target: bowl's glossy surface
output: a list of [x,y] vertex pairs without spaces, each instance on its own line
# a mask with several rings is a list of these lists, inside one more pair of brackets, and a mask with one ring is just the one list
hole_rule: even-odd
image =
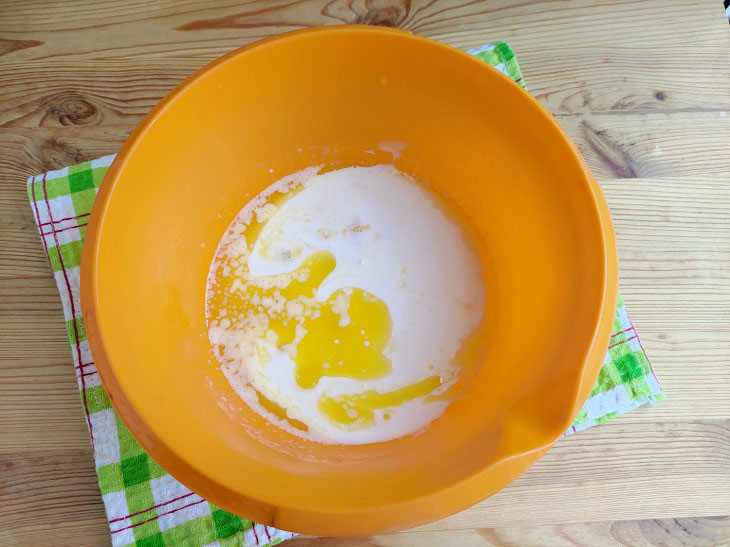
[[[466,508],[508,484],[538,458],[563,434],[589,393],[604,358],[615,307],[617,268],[612,226],[602,194],[573,145],[546,111],[515,83],[482,62],[450,47],[394,30],[378,28],[336,27],[285,34],[239,50],[200,70],[162,101],[130,137],[104,179],[89,225],[82,263],[82,307],[96,364],[116,409],[147,451],[176,478],[216,504],[250,519],[289,530],[322,535],[366,534],[418,525]],[[374,445],[338,447],[307,442],[271,427],[239,400],[218,368],[207,341],[204,312],[206,274],[220,235],[247,200],[282,176],[316,163],[332,167],[392,162],[393,156],[377,146],[387,140],[406,144],[394,165],[445,195],[475,222],[494,263],[486,275],[490,324],[489,355],[471,389],[423,434]]]

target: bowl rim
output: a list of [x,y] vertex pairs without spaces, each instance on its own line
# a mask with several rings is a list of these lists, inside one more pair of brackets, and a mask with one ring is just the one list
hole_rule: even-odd
[[[258,523],[315,535],[362,535],[408,528],[442,518],[473,505],[507,485],[540,458],[567,430],[587,398],[601,368],[611,331],[617,298],[618,270],[615,236],[609,210],[601,189],[575,145],[549,112],[521,86],[488,64],[465,52],[437,41],[413,35],[407,30],[365,25],[337,25],[302,29],[271,36],[235,49],[201,68],[184,80],[157,103],[127,138],[105,175],[92,208],[82,252],[81,269],[81,307],[91,351],[101,380],[116,411],[141,445],[167,472],[196,493],[232,513],[246,515]],[[401,502],[364,509],[316,510],[307,507],[277,506],[230,489],[192,466],[163,442],[145,423],[126,395],[115,375],[108,356],[96,312],[98,306],[97,269],[98,250],[108,204],[127,161],[146,132],[173,101],[208,73],[224,63],[274,41],[288,41],[313,33],[350,34],[354,32],[400,36],[428,44],[468,58],[485,70],[493,70],[509,80],[514,89],[532,103],[545,121],[554,127],[578,163],[589,189],[598,223],[601,229],[603,262],[599,309],[596,316],[591,338],[582,359],[582,367],[566,422],[555,427],[547,442],[528,451],[506,456],[440,490]],[[504,471],[496,482],[494,476],[501,467]]]

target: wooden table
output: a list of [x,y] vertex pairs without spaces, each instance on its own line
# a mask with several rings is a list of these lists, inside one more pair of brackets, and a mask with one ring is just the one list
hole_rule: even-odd
[[465,512],[414,530],[364,539],[297,538],[290,547],[333,545],[567,545],[730,544],[730,486],[730,114],[730,30],[720,0],[499,1],[477,2],[365,0],[247,2],[188,0],[105,2],[78,0],[35,2],[2,0],[0,10],[0,545],[41,546],[109,545],[109,532],[97,483],[57,293],[25,195],[26,177],[115,152],[149,108],[186,76],[222,54],[258,38],[306,26],[360,22],[398,26],[463,49],[498,39],[508,41],[517,53],[531,92],[552,112],[575,140],[607,194],[617,231],[623,295],[667,396],[665,401],[560,441],[544,459],[503,491]]

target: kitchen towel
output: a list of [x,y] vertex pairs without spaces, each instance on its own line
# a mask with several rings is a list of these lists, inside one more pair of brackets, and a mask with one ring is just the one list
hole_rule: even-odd
[[[224,511],[191,491],[165,472],[138,444],[116,414],[100,382],[86,338],[84,320],[80,311],[80,263],[82,246],[91,209],[98,189],[114,156],[106,157],[29,178],[27,185],[29,199],[60,293],[86,421],[89,429],[99,483],[108,518],[113,546],[159,547],[170,546],[197,547],[256,546],[275,545],[295,534],[252,522]],[[602,369],[592,393],[567,434],[601,423],[645,403],[661,400],[663,394],[620,297],[612,336]],[[497,42],[468,52],[493,66],[524,87],[524,81],[514,54],[504,42]]]

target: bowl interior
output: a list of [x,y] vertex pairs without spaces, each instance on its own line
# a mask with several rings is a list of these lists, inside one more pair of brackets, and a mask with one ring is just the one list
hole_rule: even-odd
[[[576,396],[604,302],[605,245],[595,197],[579,159],[548,115],[504,76],[480,62],[444,46],[393,31],[347,29],[288,35],[229,56],[186,84],[160,108],[131,141],[109,174],[104,204],[98,206],[93,279],[93,301],[84,303],[99,327],[92,344],[105,352],[102,376],[122,414],[147,449],[163,464],[176,459],[173,474],[215,502],[252,518],[272,522],[271,511],[277,510],[279,526],[321,532],[286,516],[301,511],[349,516],[378,507],[398,508],[375,528],[411,525],[422,518],[408,510],[408,502],[450,489],[505,457],[537,450],[556,439],[576,410]],[[239,400],[220,371],[207,341],[204,312],[206,275],[219,239],[237,212],[253,196],[284,175],[317,163],[329,168],[391,163],[441,194],[471,220],[484,246],[487,296],[486,357],[468,392],[423,434],[374,445],[339,447],[306,442],[268,425]],[[406,144],[397,158],[378,145],[389,140]],[[461,500],[438,510],[445,514],[477,500]]]

